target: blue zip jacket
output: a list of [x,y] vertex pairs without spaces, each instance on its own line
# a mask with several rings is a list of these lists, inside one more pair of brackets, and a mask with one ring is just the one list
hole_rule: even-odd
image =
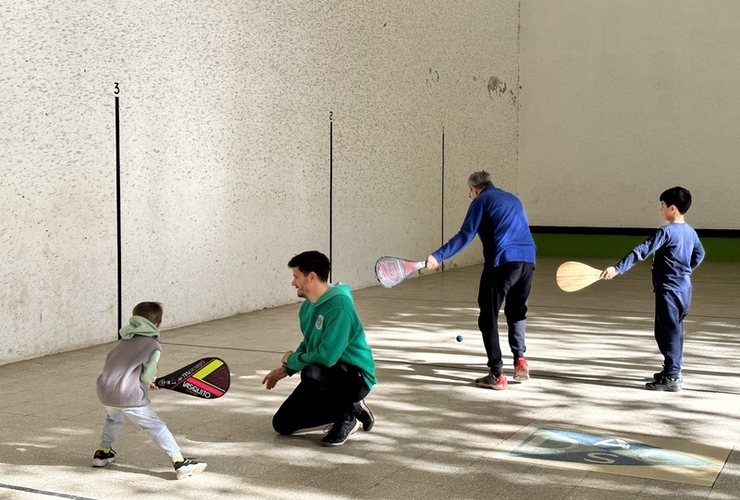
[[478,233],[483,246],[485,267],[495,267],[510,262],[524,262],[535,263],[535,255],[536,247],[530,231],[528,221],[521,201],[513,194],[497,188],[492,185],[482,190],[479,195],[472,200],[461,228],[447,243],[434,252],[432,256],[440,263],[464,249]]
[[694,229],[686,223],[670,223],[659,228],[654,235],[636,247],[615,266],[619,273],[623,274],[638,262],[644,260],[651,254],[655,253],[652,267],[652,277],[654,290],[663,290],[686,291],[691,289],[690,273],[704,260],[705,251]]

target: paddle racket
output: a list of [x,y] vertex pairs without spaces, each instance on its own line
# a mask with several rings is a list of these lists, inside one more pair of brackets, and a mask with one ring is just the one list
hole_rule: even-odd
[[230,372],[226,363],[218,357],[211,357],[198,360],[165,376],[156,378],[154,382],[158,387],[206,399],[215,399],[224,395],[230,387]]
[[557,284],[563,291],[572,292],[580,290],[588,286],[601,279],[600,275],[602,271],[580,262],[572,261],[562,263],[557,270],[556,275]]
[[395,286],[417,271],[425,266],[425,261],[414,261],[387,256],[384,256],[377,260],[375,266],[375,273],[378,280],[384,287],[390,288]]

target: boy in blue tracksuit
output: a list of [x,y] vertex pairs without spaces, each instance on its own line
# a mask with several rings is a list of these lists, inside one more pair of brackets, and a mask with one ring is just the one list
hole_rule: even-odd
[[508,385],[503,365],[498,329],[498,316],[503,303],[508,326],[508,341],[514,360],[514,380],[523,381],[529,378],[528,363],[524,357],[526,316],[528,309],[528,300],[535,268],[535,246],[522,203],[515,195],[495,187],[487,171],[477,171],[468,177],[469,196],[472,200],[460,230],[447,243],[426,258],[426,268],[435,269],[444,260],[450,258],[462,250],[478,235],[483,246],[484,264],[479,286],[478,303],[480,312],[478,322],[487,354],[489,371],[487,375],[474,381],[477,386],[498,390],[506,389]]
[[601,278],[610,279],[619,274],[623,274],[639,261],[645,260],[650,254],[654,254],[652,269],[652,278],[655,297],[655,311],[654,334],[660,351],[664,358],[663,370],[654,374],[654,381],[646,384],[647,389],[654,390],[676,392],[681,391],[684,334],[683,321],[687,315],[691,300],[691,285],[690,274],[703,260],[705,253],[702,245],[694,229],[684,222],[684,215],[688,210],[692,201],[690,191],[681,187],[674,187],[663,192],[660,196],[660,211],[662,218],[669,223],[658,229],[654,235],[636,247],[616,265],[608,268],[602,272]]

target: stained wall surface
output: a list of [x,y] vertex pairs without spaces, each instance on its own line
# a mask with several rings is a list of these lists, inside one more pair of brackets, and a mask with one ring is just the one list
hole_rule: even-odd
[[[139,300],[159,300],[165,307],[164,327],[184,325],[295,301],[286,262],[298,252],[315,248],[333,256],[333,279],[363,288],[374,284],[373,263],[381,254],[422,259],[457,231],[468,204],[465,179],[472,170],[490,168],[500,186],[517,191],[517,120],[519,60],[519,0],[448,2],[421,0],[337,2],[225,0],[211,2],[27,0],[0,4],[0,154],[2,158],[0,189],[0,364],[114,340],[118,323],[118,217],[120,213],[122,319]],[[481,260],[477,241],[447,265],[467,265]],[[117,200],[117,158],[120,172],[120,211]]]
[[521,0],[520,123],[518,185],[534,225],[628,227],[656,227],[661,224],[658,196],[665,189],[679,184],[691,190],[695,201],[686,219],[696,227],[710,229],[740,229],[738,214],[740,135],[740,65],[736,54],[740,41],[740,3],[730,0],[594,0]]

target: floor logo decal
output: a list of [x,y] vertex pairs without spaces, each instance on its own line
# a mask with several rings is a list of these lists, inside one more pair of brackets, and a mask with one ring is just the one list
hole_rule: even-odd
[[731,448],[666,438],[627,434],[606,434],[602,431],[563,429],[534,425],[529,425],[504,442],[490,454],[493,458],[520,461],[567,468],[571,468],[707,486],[712,485],[729,455]]

